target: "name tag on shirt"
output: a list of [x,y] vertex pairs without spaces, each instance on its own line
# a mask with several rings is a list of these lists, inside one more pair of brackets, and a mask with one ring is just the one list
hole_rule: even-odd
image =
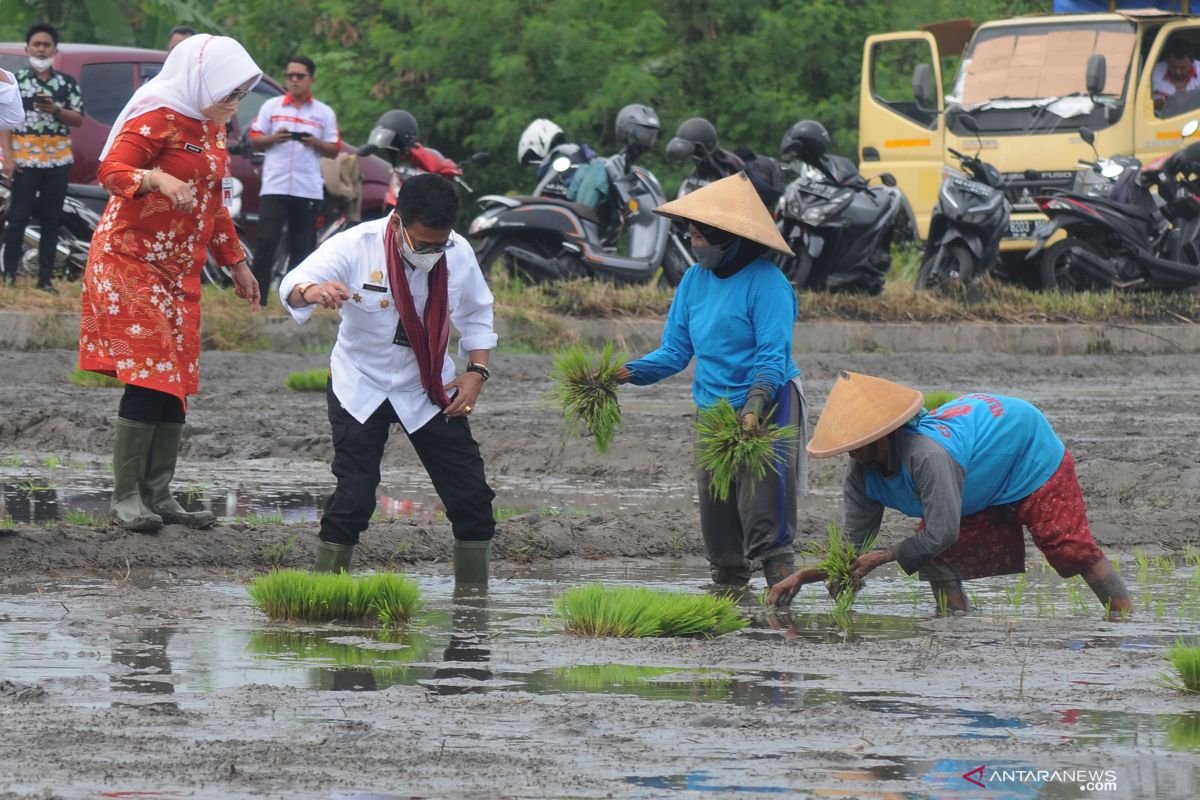
[[189,143],[184,143],[184,149],[190,152],[199,154],[203,152],[202,148],[196,145]]
[[388,287],[369,283],[364,283],[362,286],[363,289],[369,291],[385,293],[388,292]]
[[233,190],[234,190],[233,178],[227,176],[222,179],[221,187],[222,205],[227,208],[233,206],[234,200]]
[[399,320],[398,322],[395,336],[393,340],[393,344],[411,348],[411,344],[404,329],[402,320]]

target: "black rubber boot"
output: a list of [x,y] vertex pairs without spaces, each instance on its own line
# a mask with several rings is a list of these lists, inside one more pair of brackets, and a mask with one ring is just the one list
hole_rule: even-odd
[[177,501],[171,493],[170,486],[174,476],[184,424],[161,422],[155,426],[156,430],[149,454],[145,477],[141,484],[142,499],[150,510],[161,517],[165,524],[179,524],[195,529],[207,528],[215,523],[217,517],[210,511],[187,512]]
[[454,542],[453,556],[455,581],[456,586],[466,586],[486,589],[488,583],[490,562],[491,540],[483,541],[456,540]]
[[335,543],[319,540],[318,544],[314,569],[315,573],[334,572],[349,572],[355,545]]
[[152,512],[142,499],[140,488],[145,476],[147,464],[155,433],[155,425],[147,423],[117,418],[113,465],[114,485],[110,508],[111,517],[114,523],[125,530],[144,532],[154,532],[162,527],[163,521],[160,516]]

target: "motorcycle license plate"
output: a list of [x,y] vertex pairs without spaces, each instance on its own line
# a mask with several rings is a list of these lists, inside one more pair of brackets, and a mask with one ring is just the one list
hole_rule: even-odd
[[1032,237],[1034,232],[1034,220],[1009,220],[1009,227],[1008,238],[1021,239],[1027,239]]
[[825,199],[831,199],[839,190],[838,188],[810,181],[805,181],[798,184],[798,188],[804,192]]

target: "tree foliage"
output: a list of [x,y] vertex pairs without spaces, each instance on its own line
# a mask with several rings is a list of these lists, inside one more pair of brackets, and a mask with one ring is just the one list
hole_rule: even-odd
[[267,72],[280,77],[289,55],[305,53],[319,65],[315,92],[336,109],[347,141],[362,142],[379,113],[398,106],[412,111],[421,123],[423,142],[458,158],[483,149],[495,154],[492,163],[470,176],[478,189],[530,189],[534,177],[516,164],[516,142],[525,125],[538,116],[553,118],[573,141],[586,141],[603,154],[616,150],[612,126],[616,112],[626,103],[643,102],[657,109],[664,123],[659,147],[643,160],[669,185],[688,168],[663,162],[662,146],[682,119],[704,115],[716,124],[724,146],[776,155],[782,134],[799,118],[817,118],[832,132],[836,151],[853,156],[857,141],[858,93],[864,37],[870,33],[910,29],[926,23],[968,16],[978,21],[1024,13],[1049,13],[1046,0],[909,0],[903,4],[873,0],[619,0],[435,0],[0,0],[17,8],[0,22],[5,39],[21,38],[25,26],[39,17],[60,25],[67,40],[162,47],[170,27],[181,23],[234,36],[244,43]]

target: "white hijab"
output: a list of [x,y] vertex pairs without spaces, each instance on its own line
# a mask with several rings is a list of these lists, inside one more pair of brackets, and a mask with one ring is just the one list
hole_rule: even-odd
[[251,80],[256,84],[263,73],[244,48],[232,38],[207,34],[196,34],[184,40],[169,53],[159,73],[136,90],[114,123],[99,159],[105,158],[126,122],[155,109],[166,107],[193,119],[204,119],[203,109],[223,100],[246,81]]

